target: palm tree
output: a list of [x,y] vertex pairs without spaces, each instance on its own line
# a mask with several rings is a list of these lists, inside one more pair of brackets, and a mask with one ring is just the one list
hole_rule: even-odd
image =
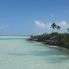
[[68,33],[69,32],[69,28],[67,28]]
[[62,28],[59,26],[57,26],[56,29],[59,30]]
[[51,26],[52,29],[56,29],[57,26],[54,22]]

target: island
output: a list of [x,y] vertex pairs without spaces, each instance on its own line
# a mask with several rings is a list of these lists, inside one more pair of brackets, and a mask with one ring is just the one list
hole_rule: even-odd
[[[29,40],[34,41],[42,42],[43,43],[47,45],[47,44],[50,45],[56,46],[54,45],[61,47],[63,47],[69,49],[69,32],[69,28],[67,28],[67,30],[68,32],[66,33],[53,32],[48,34],[46,33],[38,35],[31,35],[29,39]],[[54,29],[60,30],[62,28],[59,26],[55,24],[57,23],[52,23],[51,28]]]

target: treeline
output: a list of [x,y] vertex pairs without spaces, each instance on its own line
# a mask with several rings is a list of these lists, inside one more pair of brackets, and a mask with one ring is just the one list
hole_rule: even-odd
[[39,35],[33,36],[31,36],[30,40],[35,41],[42,42],[46,44],[52,45],[56,45],[61,46],[67,48],[69,48],[69,34],[67,33],[62,33],[64,34],[58,33],[54,32],[56,33],[46,34]]

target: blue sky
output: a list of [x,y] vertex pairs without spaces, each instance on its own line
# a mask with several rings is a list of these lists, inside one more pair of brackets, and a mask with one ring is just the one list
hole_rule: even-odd
[[0,0],[0,35],[21,35],[36,34],[43,33],[47,33],[51,32],[51,29],[49,28],[51,24],[51,23],[55,22],[63,27],[62,28],[60,31],[60,32],[64,32],[66,31],[65,29],[69,27],[69,0]]

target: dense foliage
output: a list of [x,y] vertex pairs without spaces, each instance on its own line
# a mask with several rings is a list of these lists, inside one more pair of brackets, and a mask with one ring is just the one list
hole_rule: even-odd
[[48,44],[61,46],[67,48],[69,48],[69,33],[59,33],[55,32],[50,34],[45,34],[33,36],[31,36],[31,40],[43,42],[43,43]]

